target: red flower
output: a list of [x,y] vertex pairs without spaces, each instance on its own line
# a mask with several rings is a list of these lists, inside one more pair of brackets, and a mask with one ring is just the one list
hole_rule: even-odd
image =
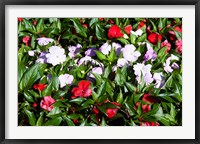
[[155,45],[156,45],[159,40],[161,41],[162,40],[162,36],[159,34],[155,33],[151,33],[148,37],[148,41]]
[[[112,118],[117,114],[118,108],[110,108],[106,109],[106,115],[107,113],[108,118]],[[120,104],[116,102],[110,102],[113,104],[120,107]]]
[[127,25],[124,29],[124,30],[127,34],[131,34],[130,33],[132,29],[132,26],[131,25]]
[[88,28],[88,24],[82,24],[83,27]]
[[161,43],[161,47],[163,48],[163,47],[167,46],[167,48],[166,52],[168,53],[170,51],[171,47],[170,41],[169,43],[166,39],[165,41]]
[[30,39],[30,36],[27,36],[22,39],[24,41],[22,42],[26,44],[27,47],[28,45],[28,43]]
[[32,20],[33,25],[36,26],[37,22],[36,20]]
[[180,55],[182,52],[182,39],[179,39],[178,41],[177,39],[175,43],[177,51]]
[[99,111],[95,106],[92,110],[94,114],[99,114]]
[[18,18],[18,22],[24,21],[23,20],[23,18]]
[[103,18],[99,18],[100,21],[103,21],[105,19]]
[[[177,39],[174,31],[169,31],[170,39],[171,40],[173,41]],[[182,33],[182,28],[181,28],[178,26],[177,26],[173,29],[175,30],[181,33]]]
[[140,123],[140,126],[158,126],[161,125],[157,122],[153,123],[155,122],[145,122],[143,123],[144,124]]
[[48,84],[44,84],[38,83],[40,84],[36,84],[32,87],[36,90],[40,90],[41,91],[45,89],[47,85]]
[[144,94],[142,100],[146,102],[153,103],[153,102],[156,103],[159,101],[154,97],[153,97],[149,94]]
[[[142,107],[142,112],[145,113],[151,110],[150,105],[148,104],[143,104]],[[140,104],[140,102],[138,102],[137,101],[136,106],[133,107],[135,111],[137,108]]]
[[37,103],[35,101],[32,106],[35,107],[37,107]]
[[40,103],[40,107],[48,111],[50,111],[55,107],[51,105],[56,102],[51,96],[45,96],[44,99],[42,99]]
[[118,26],[114,25],[110,27],[108,33],[108,37],[111,38],[116,38],[123,37],[124,34],[123,34]]
[[90,87],[90,81],[84,80],[83,80],[78,83],[78,87],[76,87],[72,89],[72,93],[75,94],[71,97],[73,98],[82,97],[88,97],[92,95],[92,90],[88,87]]
[[78,120],[77,119],[73,119],[73,121],[76,125],[78,122]]
[[138,26],[138,29],[142,28],[145,24],[145,22],[143,21],[141,21]]
[[115,23],[111,18],[109,21],[109,24],[114,24]]

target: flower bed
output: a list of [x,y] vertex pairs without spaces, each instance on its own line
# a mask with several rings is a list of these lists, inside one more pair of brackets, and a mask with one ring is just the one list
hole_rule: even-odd
[[81,126],[178,126],[182,125],[182,19],[178,18],[18,18],[18,125],[21,126]]

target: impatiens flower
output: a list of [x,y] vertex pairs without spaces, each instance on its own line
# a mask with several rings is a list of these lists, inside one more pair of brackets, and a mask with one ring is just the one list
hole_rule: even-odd
[[[119,108],[108,108],[107,110],[106,108],[106,113],[108,118],[110,119],[116,116],[117,112],[118,112]],[[110,102],[113,104],[119,107],[121,107],[119,106],[121,105],[116,102]],[[105,101],[105,103],[106,103],[106,102]]]
[[107,117],[111,119],[112,118],[117,114],[118,109],[113,108],[110,108],[106,109],[106,111]]
[[140,21],[139,26],[138,24],[138,29],[142,28],[145,24],[145,22],[144,21]]
[[123,67],[125,65],[129,66],[130,65],[127,60],[123,58],[119,58],[117,62],[117,67]]
[[155,33],[151,33],[148,37],[148,41],[153,44],[156,45],[159,40],[161,41],[162,40],[162,36],[159,34]]
[[44,99],[41,100],[40,105],[41,108],[48,111],[51,111],[54,107],[52,104],[56,102],[51,96],[45,96]]
[[[149,104],[142,104],[142,112],[145,113],[151,110],[151,108]],[[134,107],[133,106],[134,110],[137,110],[137,107],[140,106],[141,103],[139,102],[138,101]]]
[[124,29],[124,30],[127,34],[131,34],[130,33],[132,29],[132,26],[131,25],[127,25]]
[[144,94],[142,100],[146,102],[153,103],[157,103],[159,101],[157,99],[149,94]]
[[30,36],[26,36],[22,39],[23,43],[25,43],[27,47],[28,45],[28,43],[30,39]]
[[143,32],[141,29],[136,30],[138,31],[131,31],[131,33],[138,37],[139,36],[141,36]]
[[49,63],[53,65],[54,66],[59,65],[57,64],[62,64],[66,59],[65,50],[62,48],[58,46],[52,46],[49,48],[49,52],[50,53],[46,54],[47,59],[47,63]]
[[88,28],[88,24],[82,24],[83,27]]
[[[175,41],[177,38],[175,32],[172,30],[168,32],[170,36],[170,40]],[[177,26],[173,29],[176,30],[178,32],[182,33],[182,28],[179,26]]]
[[123,37],[124,34],[122,33],[120,28],[116,25],[114,25],[110,27],[108,33],[108,37],[111,38],[116,38]]
[[90,48],[85,51],[85,55],[88,56],[92,57],[96,55],[95,50],[98,50],[95,48]]
[[82,58],[78,61],[78,65],[80,66],[82,64],[86,64],[93,59],[89,56],[86,56]]
[[155,51],[153,49],[150,44],[146,43],[147,45],[147,49],[148,49],[145,55],[144,56],[144,60],[145,62],[151,59],[154,61],[156,59],[157,55]]
[[131,44],[127,44],[127,46],[126,44],[124,48],[122,48],[122,50],[124,59],[126,59],[126,60],[131,62],[135,62],[141,54],[140,53],[139,51],[134,51],[136,50],[135,46]]
[[[152,65],[149,64],[145,65],[141,63],[138,63],[133,66],[134,73],[136,76],[136,80],[137,78],[138,83],[142,83],[142,78],[146,83],[146,85],[148,85],[153,82],[153,80],[151,72],[150,73]],[[142,76],[144,77],[141,77]]]
[[116,51],[116,54],[117,56],[121,54],[121,52],[122,46],[119,44],[114,42],[113,41],[112,46]]
[[73,75],[65,74],[63,74],[58,77],[58,78],[60,82],[60,87],[62,88],[67,85],[71,85],[74,79]]
[[154,73],[153,78],[156,82],[155,84],[155,88],[162,88],[162,87],[164,84],[164,77],[161,72],[159,73]]
[[103,18],[99,18],[100,21],[103,21],[105,19]]
[[139,125],[142,126],[158,126],[161,125],[157,122],[153,123],[155,122],[145,122],[142,124]]
[[23,18],[18,18],[18,22],[24,21],[23,20]]
[[73,88],[72,91],[73,95],[72,98],[83,97],[88,97],[92,95],[92,90],[90,88],[90,81],[84,80],[83,80],[78,83],[78,87]]
[[104,43],[99,49],[103,54],[108,55],[111,50],[111,45],[107,44],[109,43]]
[[170,51],[171,47],[170,41],[169,43],[166,39],[165,41],[161,43],[161,47],[163,48],[163,47],[167,46],[167,48],[166,52],[168,53]]
[[170,73],[174,70],[171,68],[178,69],[179,68],[178,64],[174,63],[173,62],[171,66],[171,61],[175,61],[174,60],[178,61],[180,59],[178,57],[172,54],[171,55],[169,58],[168,57],[165,63],[163,64],[164,68],[164,69],[167,73],[171,72]]
[[37,21],[36,20],[32,20],[32,23],[35,27],[37,25]]
[[180,55],[182,52],[182,39],[179,39],[178,41],[177,39],[175,43],[177,51]]
[[44,46],[48,44],[50,44],[48,43],[55,41],[51,38],[47,38],[43,37],[41,38],[37,38],[38,42],[38,43],[40,46]]
[[47,52],[41,52],[38,59],[37,58],[36,62],[44,63],[47,63],[47,57],[46,56]]
[[37,107],[37,103],[35,101],[32,106],[35,107]]
[[70,58],[74,58],[80,51],[80,49],[83,47],[79,44],[75,45],[77,46],[69,46],[68,51],[69,49],[69,53],[68,54]]
[[45,89],[47,85],[48,84],[44,84],[38,83],[40,84],[36,84],[32,87],[36,90],[40,90],[41,91]]
[[92,73],[90,73],[89,72],[89,77],[94,78],[95,78],[93,74],[91,74],[93,73],[97,74],[101,75],[103,73],[103,69],[100,67],[94,67],[94,69],[93,67],[91,71]]
[[99,114],[99,111],[95,106],[92,110],[94,114]]
[[34,56],[35,52],[32,50],[30,51],[28,51],[28,55],[30,56]]

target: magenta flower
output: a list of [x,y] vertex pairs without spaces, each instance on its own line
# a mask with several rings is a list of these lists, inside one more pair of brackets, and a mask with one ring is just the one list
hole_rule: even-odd
[[45,110],[50,111],[55,107],[51,105],[56,102],[51,96],[45,96],[44,99],[42,99],[40,103],[40,107]]

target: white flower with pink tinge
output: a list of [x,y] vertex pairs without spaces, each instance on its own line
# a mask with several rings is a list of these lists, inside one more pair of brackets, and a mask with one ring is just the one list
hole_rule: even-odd
[[41,38],[37,38],[38,42],[38,43],[40,46],[44,46],[54,41],[52,38],[47,38],[43,37]]
[[48,63],[53,64],[51,65],[55,66],[59,64],[62,64],[66,59],[65,50],[62,48],[58,46],[51,46],[49,49],[49,53],[46,54],[47,62]]
[[60,87],[62,88],[67,85],[71,85],[74,79],[73,75],[65,74],[63,74],[58,77],[58,78],[60,82]]
[[131,62],[135,62],[141,54],[140,53],[138,50],[137,52],[135,46],[131,44],[128,44],[123,48],[122,49],[124,59],[126,59],[126,60]]

